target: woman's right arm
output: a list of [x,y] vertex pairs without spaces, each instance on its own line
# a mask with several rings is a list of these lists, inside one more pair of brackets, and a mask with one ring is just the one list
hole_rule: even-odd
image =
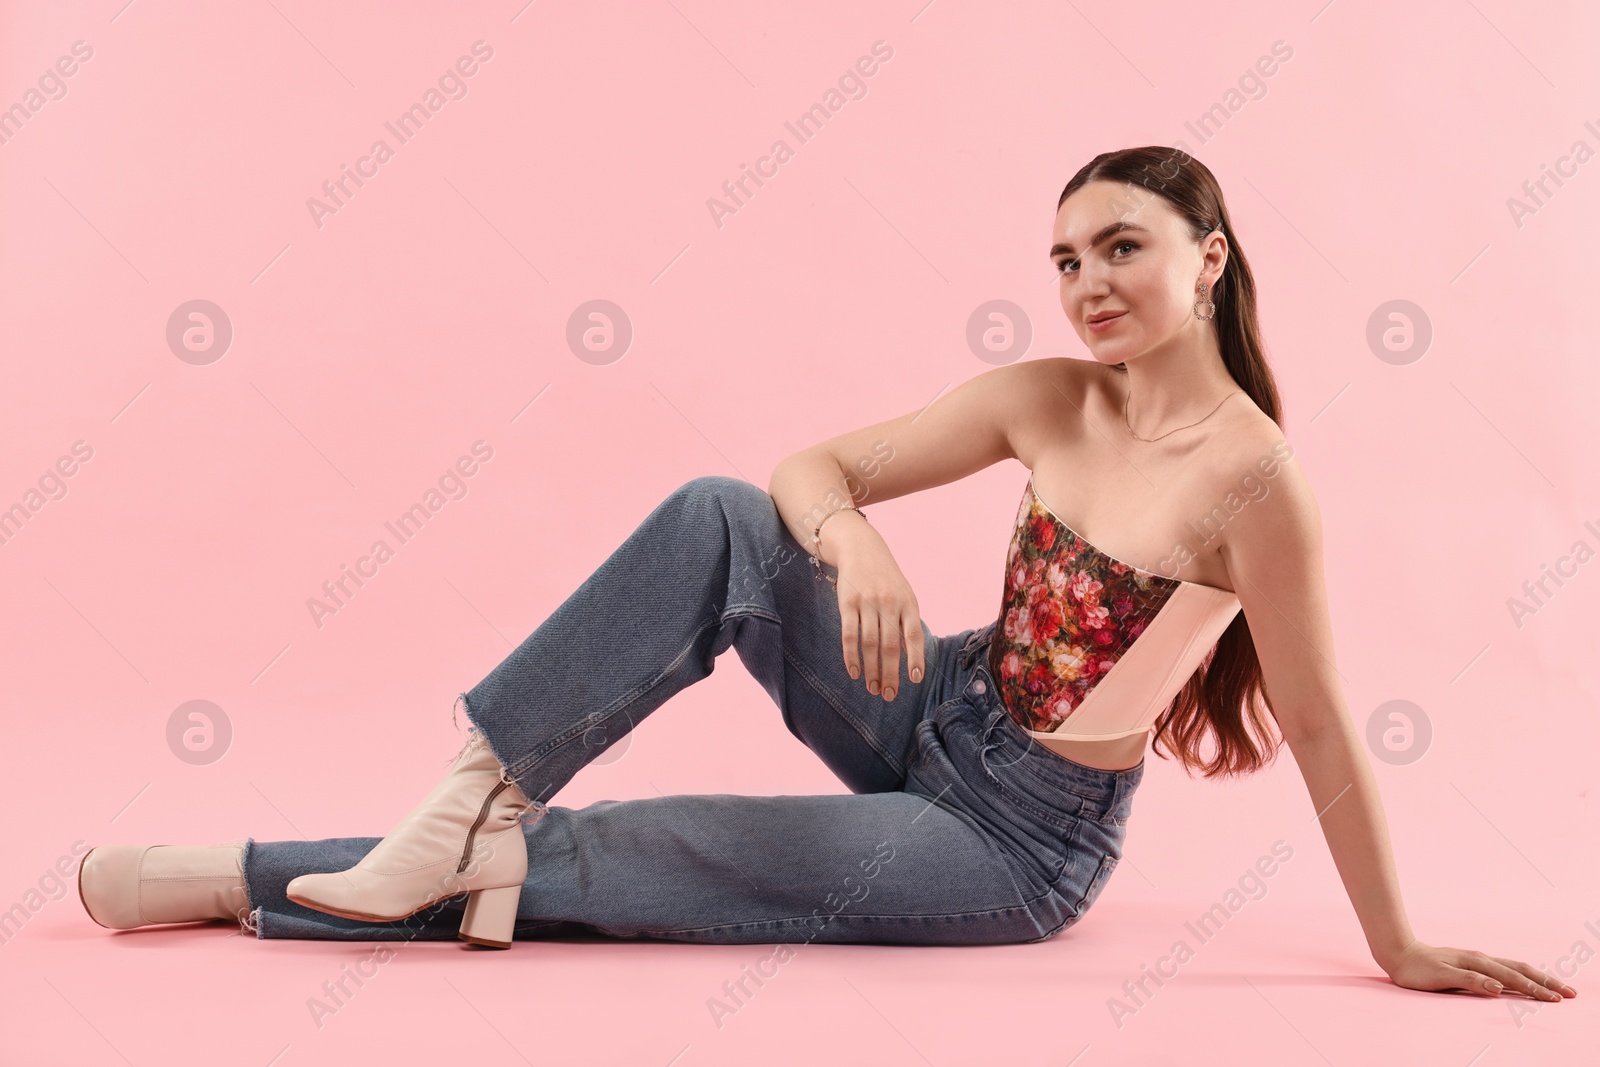
[[[1016,435],[1021,427],[1041,425],[1022,409],[1030,405],[1048,404],[1075,360],[1049,359],[1012,364],[981,373],[918,411],[834,437],[783,459],[773,471],[768,489],[790,534],[810,553],[813,528],[834,509],[851,501],[861,507],[953,481],[1017,454]],[[918,683],[925,672],[922,626],[916,598],[886,543],[863,516],[846,512],[829,517],[820,537],[820,560],[837,568],[844,663],[853,679],[865,675],[868,691],[892,701],[899,678],[903,640],[909,678]]]

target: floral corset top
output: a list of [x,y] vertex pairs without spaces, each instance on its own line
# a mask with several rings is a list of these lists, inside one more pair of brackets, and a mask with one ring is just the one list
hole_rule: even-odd
[[1007,559],[1002,602],[988,654],[988,669],[1012,718],[1032,736],[1104,741],[1147,732],[1206,657],[1241,606],[1234,592],[1166,577],[1130,566],[1096,549],[1058,518],[1035,494],[1031,476],[1019,508]]

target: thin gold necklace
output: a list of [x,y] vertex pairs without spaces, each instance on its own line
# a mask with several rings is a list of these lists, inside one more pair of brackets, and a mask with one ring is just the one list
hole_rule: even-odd
[[1132,428],[1128,418],[1128,407],[1131,400],[1131,388],[1125,398],[1124,411],[1124,421],[1131,435],[1136,439],[1147,443],[1157,441],[1179,430],[1191,427],[1205,421],[1220,408],[1221,404],[1236,393],[1244,391],[1237,389],[1225,395],[1206,417],[1188,425],[1178,427],[1154,438],[1142,438]]

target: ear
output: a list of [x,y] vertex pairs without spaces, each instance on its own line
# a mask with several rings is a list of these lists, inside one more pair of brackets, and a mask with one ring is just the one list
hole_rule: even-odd
[[1214,290],[1224,271],[1228,254],[1228,240],[1219,225],[1202,239],[1200,245],[1202,256],[1202,270],[1197,280],[1207,282],[1209,288]]

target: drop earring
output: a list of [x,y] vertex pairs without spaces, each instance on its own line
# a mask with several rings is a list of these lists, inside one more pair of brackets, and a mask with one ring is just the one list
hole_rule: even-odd
[[[1199,296],[1193,306],[1193,312],[1196,318],[1209,322],[1214,316],[1216,308],[1215,303],[1207,298],[1208,284],[1201,280],[1198,284]],[[1206,309],[1204,314],[1201,313],[1202,301]]]

